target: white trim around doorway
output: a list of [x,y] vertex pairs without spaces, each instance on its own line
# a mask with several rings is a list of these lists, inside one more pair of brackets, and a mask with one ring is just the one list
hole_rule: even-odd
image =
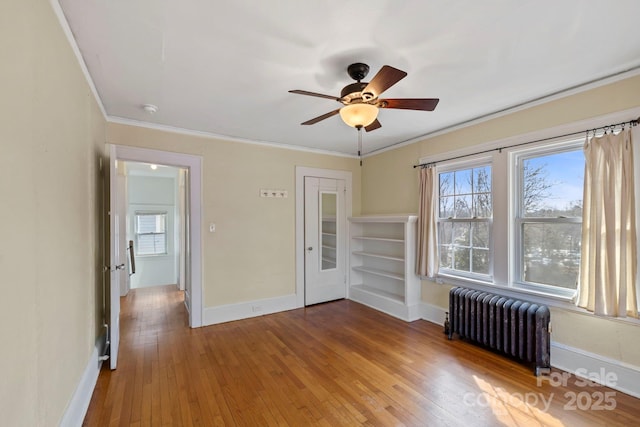
[[[296,230],[295,238],[296,244],[295,248],[296,264],[296,308],[304,307],[305,300],[304,296],[305,288],[305,267],[304,256],[305,252],[304,235],[305,231],[304,220],[304,209],[305,205],[304,196],[304,177],[313,177],[335,179],[340,179],[345,181],[345,209],[347,218],[352,215],[352,172],[339,170],[323,169],[296,166],[295,172],[296,176],[295,186],[296,200],[295,224]],[[349,258],[347,256],[346,265],[346,272],[350,270]],[[349,234],[349,224],[347,220],[346,225],[346,229],[347,237]],[[349,239],[347,239],[347,247],[349,244]],[[349,253],[348,247],[346,253]]]
[[191,280],[191,295],[189,317],[189,323],[192,328],[203,326],[203,300],[202,243],[202,158],[199,156],[126,146],[115,145],[116,159],[120,161],[131,161],[172,166],[189,169],[189,188],[190,224],[189,238],[190,244]]

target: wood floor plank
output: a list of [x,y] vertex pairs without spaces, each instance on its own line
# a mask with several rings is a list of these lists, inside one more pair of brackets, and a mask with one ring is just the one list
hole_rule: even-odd
[[[189,329],[182,293],[170,286],[132,290],[121,301],[121,338],[118,370],[112,371],[103,366],[84,422],[85,426],[358,426],[495,426],[626,426],[637,425],[640,418],[640,400],[600,385],[583,386],[572,376],[561,386],[538,382],[528,367],[460,340],[449,341],[439,326],[423,321],[406,323],[356,303],[345,300],[249,319],[196,329]],[[572,406],[572,397],[588,392],[591,399],[600,393],[609,393],[615,401],[615,410],[578,409]]]

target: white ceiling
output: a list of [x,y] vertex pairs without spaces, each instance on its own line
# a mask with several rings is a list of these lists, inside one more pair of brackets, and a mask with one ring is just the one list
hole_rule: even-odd
[[[350,154],[356,153],[356,132],[335,116],[311,126],[299,126],[302,122],[335,109],[342,105],[332,100],[291,94],[287,90],[300,89],[338,96],[342,87],[352,82],[345,69],[353,62],[364,62],[372,67],[366,82],[385,64],[404,70],[409,75],[384,93],[383,98],[441,98],[435,112],[381,109],[379,116],[382,128],[362,135],[365,154],[570,88],[640,67],[640,1],[636,0],[307,0],[208,0],[59,0],[108,116],[114,120],[123,119],[206,133],[233,139],[289,145]],[[159,106],[157,113],[150,115],[140,107],[147,103]]]

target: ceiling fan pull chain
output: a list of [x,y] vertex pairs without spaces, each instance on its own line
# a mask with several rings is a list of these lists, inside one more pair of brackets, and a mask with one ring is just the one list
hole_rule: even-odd
[[358,136],[358,151],[359,163],[361,167],[362,165],[362,158],[361,154],[362,150],[362,126],[357,126]]

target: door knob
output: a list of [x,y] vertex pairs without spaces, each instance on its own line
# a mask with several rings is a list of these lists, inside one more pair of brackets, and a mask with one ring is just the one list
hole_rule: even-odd
[[308,251],[312,251],[313,249],[311,246],[307,248]]
[[125,269],[125,265],[124,263],[116,266],[116,270],[123,270]]

